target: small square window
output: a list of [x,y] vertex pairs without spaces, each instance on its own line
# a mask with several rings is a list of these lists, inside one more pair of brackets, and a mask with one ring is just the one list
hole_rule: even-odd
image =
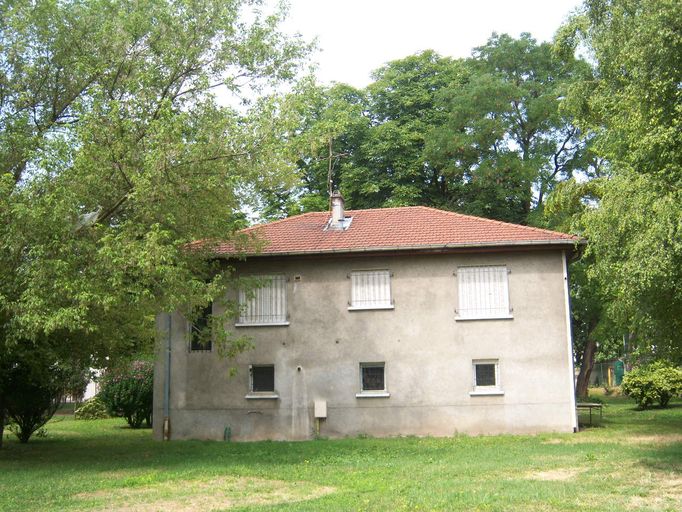
[[360,363],[361,385],[361,391],[370,393],[377,392],[386,392],[385,369],[385,363]]
[[250,391],[256,393],[269,392],[273,394],[275,390],[274,369],[274,365],[252,365],[250,371]]
[[201,309],[198,316],[190,326],[190,352],[212,352],[212,338],[210,326],[210,318],[212,314],[212,304],[209,305]]
[[473,389],[472,394],[503,394],[500,384],[499,371],[499,365],[498,360],[473,360]]
[[492,363],[481,363],[475,365],[475,369],[476,387],[489,386],[496,386],[496,365]]

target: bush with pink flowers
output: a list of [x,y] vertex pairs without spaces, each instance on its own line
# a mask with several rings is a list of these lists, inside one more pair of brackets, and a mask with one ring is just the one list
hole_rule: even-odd
[[106,406],[109,413],[113,416],[123,416],[132,428],[140,428],[144,422],[147,427],[151,426],[153,397],[153,362],[143,360],[137,360],[126,364],[107,370],[101,381],[101,389],[98,396]]

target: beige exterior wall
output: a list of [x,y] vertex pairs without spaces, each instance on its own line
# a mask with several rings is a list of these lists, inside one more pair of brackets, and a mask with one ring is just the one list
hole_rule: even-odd
[[[287,292],[290,325],[277,327],[242,327],[237,330],[252,337],[256,348],[240,355],[235,362],[222,360],[217,353],[188,352],[187,322],[178,314],[172,316],[171,438],[222,439],[228,427],[234,440],[279,439],[308,439],[314,435],[313,400],[327,400],[327,419],[321,422],[319,435],[333,437],[367,434],[372,436],[528,433],[551,431],[571,432],[575,425],[575,414],[563,255],[559,250],[548,251],[307,259],[260,259],[238,264],[239,273],[283,273],[288,277]],[[456,268],[467,265],[506,265],[509,270],[509,290],[513,319],[457,321],[458,292]],[[393,273],[391,281],[394,310],[348,311],[351,270],[388,269]],[[472,360],[498,359],[500,385],[503,396],[471,396],[473,377]],[[362,362],[385,362],[386,385],[390,398],[356,398],[360,388],[360,366]],[[250,364],[274,364],[277,399],[259,400],[247,399]],[[163,414],[163,358],[159,357],[155,374],[155,435],[160,439]],[[229,377],[228,367],[237,366],[237,376]]]

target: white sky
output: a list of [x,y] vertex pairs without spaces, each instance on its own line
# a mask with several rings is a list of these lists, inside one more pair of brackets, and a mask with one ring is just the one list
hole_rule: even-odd
[[549,41],[570,12],[583,2],[577,0],[329,0],[290,0],[290,15],[284,27],[287,32],[300,32],[307,41],[317,37],[320,50],[312,59],[320,64],[316,75],[322,83],[334,81],[347,83],[356,87],[364,87],[371,82],[370,73],[388,61],[402,58],[426,49],[433,49],[442,55],[456,57],[468,57],[473,47],[484,44],[493,31],[518,37],[521,32],[529,32],[539,41]]

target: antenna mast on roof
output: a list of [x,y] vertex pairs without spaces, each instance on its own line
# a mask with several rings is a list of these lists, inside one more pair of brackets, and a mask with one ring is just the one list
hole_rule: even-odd
[[333,166],[334,168],[333,159],[333,139],[331,136],[328,141],[328,175],[327,179],[329,208],[331,211],[331,197],[333,193]]
[[327,179],[328,205],[330,212],[332,208],[332,203],[331,198],[334,193],[333,178],[334,167],[336,163],[341,157],[348,156],[348,153],[341,153],[333,154],[333,145],[334,139],[331,135],[328,140],[328,174]]

